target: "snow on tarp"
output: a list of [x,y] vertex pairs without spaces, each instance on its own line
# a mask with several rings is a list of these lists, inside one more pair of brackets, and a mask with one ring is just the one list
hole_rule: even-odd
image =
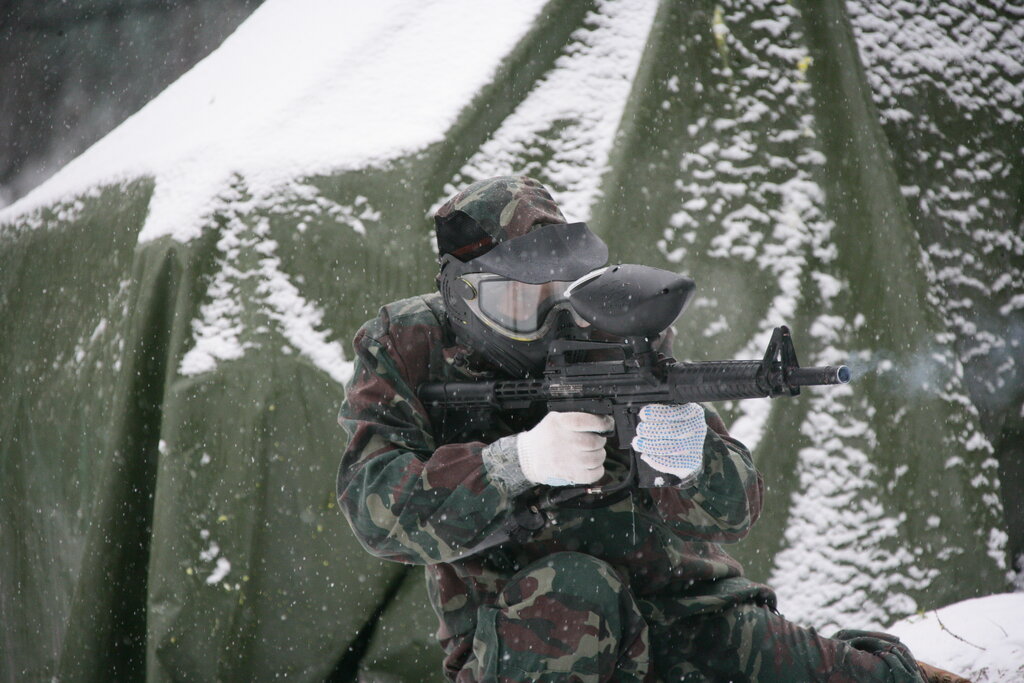
[[772,326],[790,324],[804,364],[849,362],[859,374],[852,385],[786,399],[720,406],[753,450],[770,486],[766,511],[751,537],[732,549],[755,577],[776,585],[787,617],[815,627],[883,628],[898,618],[1008,587],[1007,542],[997,471],[1021,416],[1020,378],[1024,247],[1013,209],[1021,191],[1020,116],[1024,55],[1017,12],[935,2],[926,8],[869,3],[710,2],[684,6],[652,0],[346,3],[268,0],[219,50],[36,191],[0,213],[0,454],[5,484],[0,499],[0,585],[20,587],[1,607],[5,676],[236,679],[400,676],[419,681],[440,673],[420,572],[372,560],[351,536],[333,502],[332,478],[345,438],[333,420],[350,367],[345,354],[354,329],[384,302],[434,287],[429,212],[453,190],[480,177],[524,171],[547,183],[571,220],[588,220],[610,245],[614,260],[646,263],[692,274],[700,291],[678,328],[677,356],[698,360],[760,357]]
[[270,196],[298,177],[382,163],[420,150],[441,140],[464,106],[493,77],[501,61],[532,24],[545,0],[491,2],[485,10],[472,0],[449,0],[442,4],[392,0],[369,3],[340,3],[320,0],[265,3],[218,49],[102,140],[4,213],[14,216],[110,181],[148,176],[155,178],[155,189],[140,242],[168,235],[183,241],[197,237],[216,193],[230,184],[233,173],[242,173],[256,193]]

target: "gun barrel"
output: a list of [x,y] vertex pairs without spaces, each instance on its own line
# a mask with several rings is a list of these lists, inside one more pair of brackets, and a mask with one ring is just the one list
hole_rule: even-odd
[[847,366],[793,367],[784,374],[780,367],[766,372],[762,361],[722,361],[677,363],[669,370],[669,381],[673,397],[680,402],[710,402],[769,397],[797,393],[802,386],[843,384],[849,382],[851,373]]
[[790,386],[828,385],[843,384],[850,382],[851,372],[848,366],[841,365],[839,366],[826,366],[799,368],[795,368],[790,371],[788,377]]

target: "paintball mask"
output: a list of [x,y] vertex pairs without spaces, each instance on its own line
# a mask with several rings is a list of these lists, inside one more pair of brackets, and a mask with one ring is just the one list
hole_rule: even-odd
[[607,247],[584,223],[543,225],[523,235],[504,241],[477,258],[464,262],[449,254],[442,257],[439,285],[451,323],[460,342],[475,350],[514,376],[537,376],[542,372],[550,344],[555,338],[577,338],[588,324],[577,316],[564,295],[572,282],[606,263]]

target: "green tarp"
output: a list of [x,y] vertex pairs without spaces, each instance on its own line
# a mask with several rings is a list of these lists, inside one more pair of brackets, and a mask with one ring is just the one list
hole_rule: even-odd
[[212,200],[189,236],[142,234],[159,194],[160,175],[120,178],[27,208],[17,204],[0,215],[0,674],[2,680],[340,680],[421,681],[439,678],[440,656],[419,570],[376,561],[353,538],[334,501],[334,476],[346,437],[336,423],[354,330],[385,301],[433,289],[430,212],[452,189],[484,176],[525,171],[546,182],[571,220],[587,220],[609,244],[613,260],[668,268],[695,277],[699,296],[677,324],[676,356],[696,360],[759,357],[775,324],[789,324],[804,364],[848,362],[857,374],[849,387],[806,391],[797,399],[719,405],[753,451],[769,485],[766,512],[752,536],[733,548],[752,576],[778,587],[785,615],[815,627],[882,627],[910,613],[1009,589],[1013,558],[1023,552],[1024,256],[1024,58],[1021,11],[998,3],[941,2],[918,8],[881,2],[552,2],[544,7],[437,141],[373,163],[301,174],[270,188],[245,167],[210,192]]

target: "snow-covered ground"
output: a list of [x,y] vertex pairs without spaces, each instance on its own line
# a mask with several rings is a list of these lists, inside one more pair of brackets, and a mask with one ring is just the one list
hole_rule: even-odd
[[1019,683],[1024,680],[1024,593],[1009,593],[973,599],[901,620],[888,629],[907,644],[918,659],[970,678],[977,683]]

